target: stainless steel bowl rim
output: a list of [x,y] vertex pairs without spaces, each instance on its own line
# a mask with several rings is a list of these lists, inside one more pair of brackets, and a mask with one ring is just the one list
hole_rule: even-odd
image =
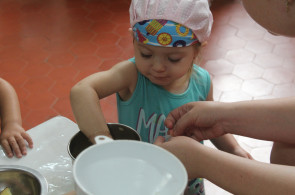
[[33,175],[37,178],[40,183],[41,190],[41,194],[39,195],[47,195],[48,193],[48,185],[47,181],[43,175],[34,169],[25,166],[17,165],[0,165],[0,171],[17,170],[24,171],[29,173]]

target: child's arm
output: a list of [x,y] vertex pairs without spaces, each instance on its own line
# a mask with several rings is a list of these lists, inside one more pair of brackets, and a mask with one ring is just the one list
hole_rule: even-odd
[[27,154],[26,146],[25,139],[31,149],[33,146],[33,142],[31,138],[22,127],[22,122],[19,103],[17,95],[13,87],[6,81],[0,78],[0,105],[1,127],[0,142],[2,146],[8,157],[13,157],[13,151],[18,158],[19,158]]
[[210,140],[218,149],[223,151],[226,152],[239,156],[246,158],[253,159],[253,157],[246,151],[240,146],[232,134],[227,134],[220,137],[216,138]]
[[110,133],[107,126],[103,113],[100,106],[99,100],[112,94],[119,92],[122,99],[126,98],[127,99],[130,97],[136,85],[137,79],[137,71],[135,66],[132,62],[128,61],[124,61],[116,65],[109,70],[97,73],[94,74],[84,79],[74,86],[71,90],[71,104],[74,115],[78,125],[81,131],[93,142],[96,135],[105,135],[111,137]]
[[[229,134],[227,134],[220,137],[209,140],[220,150],[233,154],[243,157],[253,159],[251,155],[242,148],[237,142],[233,135]],[[209,101],[213,101],[213,86],[211,82],[211,84],[210,91],[208,95],[206,100]]]

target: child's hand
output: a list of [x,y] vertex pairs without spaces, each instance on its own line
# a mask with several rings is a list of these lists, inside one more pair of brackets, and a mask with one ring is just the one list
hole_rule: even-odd
[[246,158],[253,160],[255,159],[251,156],[251,154],[244,150],[242,147],[238,146],[234,149],[233,154],[235,155]]
[[2,146],[6,154],[9,158],[13,157],[13,152],[15,153],[16,157],[21,158],[22,156],[27,154],[26,142],[27,142],[29,147],[33,149],[33,142],[30,136],[26,132],[21,125],[17,124],[18,123],[15,123],[7,125],[2,129],[2,131],[0,135],[0,143]]

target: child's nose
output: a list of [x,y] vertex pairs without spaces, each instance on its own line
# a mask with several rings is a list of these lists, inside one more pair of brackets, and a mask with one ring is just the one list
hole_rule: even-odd
[[165,66],[161,60],[159,59],[155,59],[154,63],[153,64],[153,70],[157,72],[161,72],[165,71]]

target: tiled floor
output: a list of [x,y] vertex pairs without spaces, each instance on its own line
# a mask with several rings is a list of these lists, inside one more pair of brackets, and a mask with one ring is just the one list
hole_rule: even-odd
[[[127,59],[133,55],[132,41],[128,32],[129,24],[128,8],[130,0],[36,0],[1,0],[0,5],[0,76],[9,81],[15,88],[19,96],[21,106],[24,128],[29,129],[56,115],[62,115],[74,120],[69,101],[69,90],[79,80],[95,72],[107,69],[117,62]],[[291,96],[295,96],[295,39],[290,38],[273,36],[253,21],[247,14],[238,0],[221,0],[213,2],[212,8],[214,19],[214,24],[211,37],[203,51],[201,66],[206,68],[212,76],[214,87],[214,97],[216,101],[230,102],[235,101]],[[238,141],[258,160],[268,162],[271,143],[237,136]],[[115,98],[112,96],[103,100],[102,106],[108,122],[117,122]],[[226,192],[213,187],[208,190],[209,194],[226,194]]]

